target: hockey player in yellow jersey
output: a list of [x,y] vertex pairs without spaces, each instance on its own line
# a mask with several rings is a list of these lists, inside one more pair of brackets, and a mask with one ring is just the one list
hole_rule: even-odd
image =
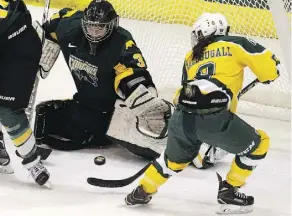
[[125,199],[127,205],[147,204],[158,189],[162,185],[173,175],[183,170],[197,155],[202,142],[215,146],[235,155],[225,181],[218,173],[219,186],[217,200],[221,205],[220,214],[233,213],[246,213],[253,210],[254,198],[238,191],[239,188],[245,184],[248,178],[256,167],[265,157],[270,145],[270,138],[264,131],[254,128],[241,119],[235,114],[238,101],[237,96],[242,87],[245,67],[248,66],[253,72],[261,83],[268,84],[279,77],[279,61],[271,51],[251,39],[237,36],[228,36],[229,28],[223,27],[227,22],[225,17],[220,14],[204,14],[195,22],[192,33],[193,49],[186,56],[183,71],[182,85],[175,97],[176,108],[169,122],[167,146],[163,154],[149,166],[139,184]]

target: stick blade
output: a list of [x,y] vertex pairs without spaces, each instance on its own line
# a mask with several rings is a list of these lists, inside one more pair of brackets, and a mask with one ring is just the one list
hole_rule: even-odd
[[101,187],[110,188],[114,188],[123,187],[128,185],[132,183],[134,180],[132,182],[130,178],[119,180],[108,180],[100,179],[92,177],[88,177],[90,178],[87,178],[87,183],[94,186]]
[[130,184],[135,181],[138,177],[142,175],[151,164],[152,163],[149,163],[138,172],[134,175],[124,179],[116,180],[110,180],[100,179],[92,177],[87,178],[87,183],[91,185],[99,187],[112,188],[117,188],[126,186]]

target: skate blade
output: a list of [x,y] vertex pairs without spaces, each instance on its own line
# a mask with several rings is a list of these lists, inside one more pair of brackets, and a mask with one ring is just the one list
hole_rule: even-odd
[[6,165],[8,166],[0,166],[0,173],[5,174],[13,174],[14,172],[14,171],[10,164]]
[[248,213],[253,211],[253,207],[252,205],[248,206],[241,206],[225,204],[222,204],[220,208],[216,213],[220,215],[237,214],[243,214]]
[[47,181],[44,185],[40,186],[46,189],[52,190],[53,188],[53,187],[50,181]]
[[[52,189],[53,187],[50,181],[48,179],[45,184],[41,185],[40,185],[36,182],[34,180],[34,183],[37,183],[35,184],[42,188],[47,189]],[[32,179],[31,175],[29,173],[26,178],[28,180],[26,181],[31,181]]]

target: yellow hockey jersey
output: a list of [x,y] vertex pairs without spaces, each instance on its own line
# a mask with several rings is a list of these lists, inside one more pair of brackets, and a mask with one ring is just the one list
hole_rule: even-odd
[[277,68],[279,61],[272,52],[251,39],[237,36],[217,36],[214,41],[205,48],[203,56],[200,60],[193,60],[192,50],[186,55],[183,69],[182,84],[198,79],[206,79],[217,85],[217,86],[222,89],[227,91],[232,99],[230,109],[231,112],[235,112],[238,102],[237,95],[242,88],[244,75],[244,69],[247,65],[257,77],[260,82],[271,81],[275,80],[279,75]]

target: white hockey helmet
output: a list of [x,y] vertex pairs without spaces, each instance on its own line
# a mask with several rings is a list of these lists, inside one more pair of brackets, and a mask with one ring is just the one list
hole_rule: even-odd
[[219,13],[214,13],[213,16],[217,26],[217,32],[216,30],[215,35],[227,35],[229,31],[230,27],[226,18],[223,14]]
[[193,30],[191,34],[191,37],[192,47],[198,43],[198,41],[204,38],[208,37],[212,35],[217,31],[217,27],[213,14],[209,13],[203,13],[195,22],[193,25]]

